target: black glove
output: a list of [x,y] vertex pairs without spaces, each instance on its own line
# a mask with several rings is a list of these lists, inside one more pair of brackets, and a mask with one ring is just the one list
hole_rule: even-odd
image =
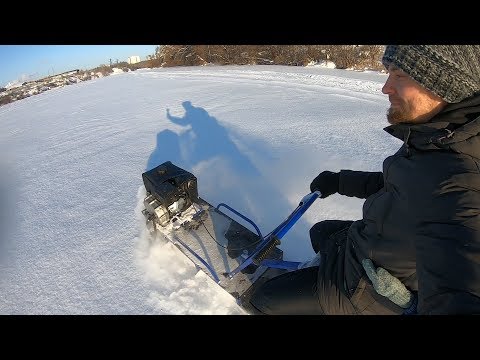
[[310,185],[311,192],[318,190],[321,192],[320,198],[325,198],[328,196],[338,192],[339,188],[339,178],[340,174],[329,171],[323,171],[314,179]]

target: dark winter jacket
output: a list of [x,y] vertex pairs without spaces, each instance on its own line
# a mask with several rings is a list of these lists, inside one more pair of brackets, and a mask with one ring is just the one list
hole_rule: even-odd
[[[405,142],[397,153],[385,159],[383,165],[383,173],[373,173],[344,170],[340,172],[339,194],[367,199],[363,206],[363,219],[353,223],[349,229],[345,240],[337,250],[336,266],[344,266],[344,274],[336,277],[337,284],[353,304],[355,313],[375,313],[388,314],[401,313],[402,309],[383,297],[376,294],[360,263],[363,258],[370,258],[376,266],[385,268],[404,283],[410,290],[418,291],[418,313],[423,314],[463,314],[480,313],[480,95],[456,104],[450,104],[427,123],[418,125],[398,124],[384,128],[389,133]],[[325,303],[323,305],[333,312],[343,311]],[[321,279],[318,286],[325,286],[325,279]]]

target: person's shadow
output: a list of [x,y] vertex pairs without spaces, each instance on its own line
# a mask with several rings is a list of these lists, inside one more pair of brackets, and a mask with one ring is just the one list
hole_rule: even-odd
[[172,130],[164,130],[157,135],[157,147],[150,157],[147,164],[147,170],[151,169],[165,161],[169,160],[181,167],[185,166],[191,169],[203,162],[218,158],[222,158],[236,169],[241,171],[245,176],[251,176],[258,175],[258,171],[246,156],[240,152],[236,145],[231,140],[228,133],[218,122],[214,117],[210,116],[206,110],[200,107],[194,107],[190,101],[185,101],[181,104],[185,108],[185,113],[183,117],[172,116],[168,108],[166,116],[173,123],[184,127],[185,131],[180,135],[175,134]]

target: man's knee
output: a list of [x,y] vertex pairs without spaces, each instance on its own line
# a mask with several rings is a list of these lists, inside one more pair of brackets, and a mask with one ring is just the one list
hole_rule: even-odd
[[312,247],[315,253],[317,253],[320,251],[319,250],[321,239],[319,235],[319,228],[321,223],[318,223],[313,226],[310,229],[309,233]]
[[337,232],[350,226],[354,221],[336,220],[325,220],[315,224],[310,230],[310,236],[312,247],[315,253],[321,252],[322,253],[326,253],[328,248],[328,241],[331,235]]
[[311,243],[313,249],[315,253],[322,252],[320,253],[325,253],[327,248],[326,244],[330,233],[327,231],[330,227],[331,220],[326,220],[317,223],[311,227],[310,231],[309,231]]

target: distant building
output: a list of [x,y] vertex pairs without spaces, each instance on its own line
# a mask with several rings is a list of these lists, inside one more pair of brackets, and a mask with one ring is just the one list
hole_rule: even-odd
[[140,57],[138,56],[132,56],[127,59],[128,64],[134,64],[140,62]]

